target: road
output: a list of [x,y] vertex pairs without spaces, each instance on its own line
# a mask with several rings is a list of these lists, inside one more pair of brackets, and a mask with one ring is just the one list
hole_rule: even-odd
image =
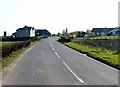
[[77,52],[77,51],[71,49],[58,42],[57,43],[57,38],[49,38],[41,40],[37,45],[36,45],[25,53],[19,59],[14,65],[11,69],[9,73],[4,77],[2,81],[3,85],[118,85],[118,70],[117,70],[106,65],[93,59],[82,54]]

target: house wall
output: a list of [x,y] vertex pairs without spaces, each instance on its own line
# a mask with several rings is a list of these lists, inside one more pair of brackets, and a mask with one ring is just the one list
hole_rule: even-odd
[[106,36],[106,33],[105,32],[101,32],[100,36],[101,35],[102,36]]
[[106,33],[104,32],[93,32],[93,37],[95,35],[106,36]]
[[22,29],[21,30],[17,30],[16,35],[16,37],[30,37],[30,33],[29,29],[24,29],[26,30]]
[[114,29],[108,33],[112,33],[112,35],[117,35],[117,33],[116,32],[120,29]]
[[30,37],[35,37],[35,29],[33,30],[32,28],[30,31]]

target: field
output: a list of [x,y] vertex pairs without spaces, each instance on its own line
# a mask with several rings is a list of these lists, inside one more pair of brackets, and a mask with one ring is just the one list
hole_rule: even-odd
[[69,47],[74,49],[82,53],[84,53],[88,55],[88,56],[92,56],[91,57],[96,59],[107,64],[116,68],[120,69],[120,65],[118,61],[118,57],[120,54],[120,52],[116,51],[108,50],[104,48],[95,48],[88,46],[79,45],[75,43],[69,42],[65,42],[67,43],[63,43]]

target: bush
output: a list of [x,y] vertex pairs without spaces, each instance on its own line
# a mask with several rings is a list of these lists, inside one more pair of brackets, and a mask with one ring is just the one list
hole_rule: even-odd
[[21,41],[17,42],[3,42],[2,45],[2,57],[10,56],[8,55],[14,51],[21,49],[28,46],[29,44],[30,46],[30,41]]
[[62,42],[71,42],[71,38],[65,37],[66,36],[61,36],[61,38],[57,41]]

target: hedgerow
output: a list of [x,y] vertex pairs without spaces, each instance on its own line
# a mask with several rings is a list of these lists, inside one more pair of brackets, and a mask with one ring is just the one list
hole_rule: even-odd
[[16,51],[23,48],[28,46],[29,44],[30,46],[30,41],[19,41],[15,42],[2,42],[2,57],[10,56],[8,55],[14,51]]

